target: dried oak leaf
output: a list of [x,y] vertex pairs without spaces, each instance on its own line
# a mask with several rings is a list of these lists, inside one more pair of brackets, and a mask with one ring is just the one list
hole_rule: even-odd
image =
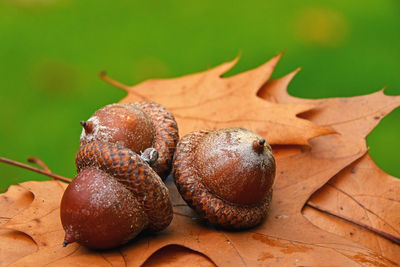
[[201,254],[187,248],[181,246],[173,245],[168,246],[164,247],[159,250],[152,255],[143,265],[147,267],[156,266],[182,266],[189,267],[193,266],[200,267],[204,267],[215,266],[208,258]]
[[[353,163],[343,170],[333,178],[323,187],[314,194],[308,202],[309,205],[303,209],[303,213],[312,223],[325,230],[348,238],[372,250],[376,251],[381,255],[395,262],[400,262],[400,196],[400,192],[399,179],[392,177],[381,170],[377,167],[368,154],[366,154],[360,159]],[[399,245],[393,245],[395,241]]]
[[[6,266],[19,259],[36,251],[37,247],[34,241],[29,236],[22,232],[14,230],[0,228],[0,266]],[[9,187],[8,191],[5,193],[0,195],[0,227],[7,222],[13,217],[29,206],[33,199],[32,193],[20,186],[13,186],[15,185]]]
[[[182,123],[190,123],[192,126],[185,126],[183,133],[203,127],[209,128],[236,125],[252,128],[276,144],[296,144],[291,146],[274,146],[277,163],[277,174],[269,218],[260,226],[247,231],[233,232],[216,229],[199,219],[180,197],[170,177],[167,181],[174,207],[174,218],[171,225],[164,231],[155,235],[142,235],[128,244],[116,250],[101,253],[87,250],[74,243],[64,249],[60,245],[63,233],[58,216],[59,210],[58,206],[64,186],[57,182],[31,182],[21,184],[35,195],[35,200],[30,206],[8,222],[5,227],[23,232],[31,236],[38,246],[38,252],[15,261],[14,266],[21,266],[40,262],[49,265],[120,265],[135,266],[160,262],[160,257],[167,257],[180,250],[185,259],[195,258],[204,264],[214,264],[223,266],[268,265],[323,265],[346,266],[373,265],[396,266],[396,261],[384,257],[382,252],[317,227],[303,216],[302,210],[312,194],[325,185],[329,180],[366,153],[365,139],[366,129],[372,129],[378,120],[368,120],[370,113],[361,112],[357,118],[353,115],[360,111],[350,105],[346,111],[339,105],[328,106],[306,103],[297,103],[303,100],[284,98],[277,101],[279,93],[287,93],[282,81],[264,84],[271,73],[276,59],[254,70],[229,78],[220,78],[221,74],[234,65],[228,63],[207,72],[170,80],[155,80],[143,83],[136,87],[126,88],[130,93],[124,102],[136,99],[148,99],[160,102],[179,114]],[[203,108],[208,109],[215,105],[214,111],[220,111],[221,105],[227,105],[230,109],[222,109],[226,113],[234,113],[234,120],[230,121],[223,117],[218,121],[209,122],[207,116],[218,117],[209,113],[205,118]],[[248,119],[249,102],[239,102],[246,98],[254,98],[254,103],[262,107],[251,111],[261,113],[262,123],[257,120],[246,123]],[[296,118],[296,114],[300,112],[311,117],[317,109],[319,116],[310,120]],[[323,127],[319,127],[314,124],[334,126],[337,134],[321,135],[329,132]],[[341,120],[338,124],[331,115],[336,113],[341,113]],[[374,101],[367,103],[369,110],[374,109]],[[275,115],[272,107],[277,108],[282,115]],[[388,113],[388,109],[382,109],[382,116]],[[191,119],[198,112],[199,120]],[[172,101],[175,105],[168,105],[168,97]],[[356,129],[357,134],[352,134],[351,128]],[[302,146],[298,144],[305,144],[309,141],[310,146]],[[208,93],[211,97],[210,101],[206,101]],[[180,264],[172,260],[168,264]],[[400,105],[397,99],[393,106]],[[269,121],[269,114],[275,119]],[[170,89],[173,95],[167,96]],[[262,99],[269,95],[268,101]],[[320,102],[329,103],[329,99]],[[181,86],[174,87],[175,82]],[[189,87],[182,89],[186,83]],[[256,92],[260,98],[255,98]],[[217,91],[222,88],[223,93]],[[344,103],[350,99],[343,99]]]
[[288,103],[283,105],[261,100],[256,96],[256,92],[269,79],[280,56],[277,56],[258,68],[227,78],[221,76],[234,66],[237,60],[223,64],[215,68],[199,73],[172,79],[157,79],[149,80],[132,87],[114,81],[107,77],[102,75],[105,80],[127,91],[129,95],[120,102],[127,103],[137,101],[153,101],[161,104],[168,108],[174,115],[179,126],[179,131],[181,136],[196,130],[241,126],[252,130],[266,137],[270,144],[306,144],[310,138],[330,133],[329,129],[321,127],[306,120],[297,117],[296,115],[311,109],[313,105]]
[[[341,235],[357,242],[396,262],[400,262],[400,180],[387,174],[378,168],[367,153],[331,179],[328,183],[314,194],[309,201],[303,212],[307,218],[321,228],[333,233]],[[368,134],[379,122],[385,116],[400,104],[400,97],[384,95],[383,90],[369,95],[347,98],[336,98],[320,100],[301,99],[290,96],[287,92],[287,87],[297,71],[279,79],[266,84],[259,92],[260,97],[280,103],[309,103],[315,105],[315,109],[301,115],[302,117],[324,126],[329,127],[342,136],[349,136],[349,142],[354,144],[359,143],[365,144],[365,138]],[[322,214],[321,210],[332,215]]]

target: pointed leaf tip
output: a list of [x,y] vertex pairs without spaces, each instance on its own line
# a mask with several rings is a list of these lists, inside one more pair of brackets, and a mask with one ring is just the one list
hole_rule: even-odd
[[240,58],[240,55],[238,55],[232,60],[219,65],[215,67],[210,70],[211,72],[215,72],[219,77],[221,77],[226,73],[232,69],[238,62]]
[[274,62],[276,65],[282,57],[284,53],[282,52],[280,53],[269,60],[268,62]]
[[[272,101],[270,102],[288,103],[288,101],[291,97],[289,95],[287,91],[288,86],[293,79],[301,69],[300,67],[282,77],[275,80],[268,81],[265,85],[260,88],[257,93],[257,96],[265,100]],[[272,95],[275,96],[271,98]]]

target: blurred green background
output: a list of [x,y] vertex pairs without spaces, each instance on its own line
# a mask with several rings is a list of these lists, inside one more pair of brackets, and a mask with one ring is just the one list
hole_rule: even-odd
[[[272,77],[279,77],[299,67],[303,68],[288,89],[292,95],[309,98],[344,97],[371,93],[387,86],[386,94],[400,95],[400,0],[354,0],[298,1],[294,0],[254,1],[134,1],[17,0],[0,0],[0,128],[0,155],[23,162],[30,156],[40,157],[56,173],[69,177],[75,176],[74,156],[78,148],[81,129],[79,121],[87,118],[97,109],[104,105],[118,101],[126,94],[100,80],[97,74],[102,70],[107,70],[110,76],[126,84],[134,84],[149,78],[173,77],[201,71],[241,55],[241,59],[229,75],[237,73],[260,65],[281,51],[286,52]],[[400,149],[400,109],[396,109],[367,137],[371,155],[380,167],[391,174],[400,177],[399,153]],[[0,190],[4,190],[11,184],[33,179],[48,179],[43,176],[0,163]]]

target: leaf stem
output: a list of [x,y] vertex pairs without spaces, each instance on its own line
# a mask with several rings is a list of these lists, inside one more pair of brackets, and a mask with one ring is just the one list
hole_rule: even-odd
[[400,237],[397,237],[391,234],[372,227],[366,224],[352,220],[352,219],[335,214],[330,211],[323,209],[320,207],[316,205],[312,204],[308,202],[305,205],[317,210],[321,212],[332,216],[345,221],[356,225],[360,227],[370,231],[394,243],[398,245],[400,245]]
[[110,84],[126,91],[133,95],[137,96],[138,97],[144,101],[150,101],[148,98],[131,89],[131,87],[127,85],[121,83],[107,76],[106,72],[105,71],[101,71],[99,75],[101,79]]
[[[19,162],[2,157],[0,157],[0,162],[1,162],[15,166],[22,168],[27,169],[31,171],[36,172],[41,174],[52,178],[57,180],[69,183],[72,181],[71,179],[55,174],[52,173],[48,170],[42,170]],[[48,169],[47,166],[45,167]]]
[[124,90],[128,91],[129,86],[128,86],[117,81],[107,76],[106,71],[101,71],[99,75],[101,79],[108,83]]

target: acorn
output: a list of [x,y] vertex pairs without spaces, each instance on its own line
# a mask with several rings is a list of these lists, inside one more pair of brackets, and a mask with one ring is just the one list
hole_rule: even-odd
[[271,148],[263,138],[247,129],[241,128],[227,128],[213,131],[196,131],[185,136],[178,142],[173,164],[173,176],[178,190],[185,201],[202,217],[217,226],[230,229],[246,229],[260,224],[268,215],[272,194],[272,187],[274,180],[276,168],[275,161]]
[[114,143],[128,148],[139,155],[147,148],[153,147],[158,153],[158,160],[152,166],[154,170],[158,173],[160,177],[165,178],[170,172],[172,164],[172,160],[179,137],[177,124],[174,117],[166,108],[159,104],[152,102],[137,102],[128,104],[111,104],[104,107],[95,112],[87,121],[82,121],[81,124],[83,128],[80,139],[81,146],[89,143],[95,141]]
[[132,239],[144,230],[155,232],[163,230],[171,223],[173,215],[167,188],[155,171],[147,164],[156,159],[152,147],[144,152],[150,157],[143,158],[129,149],[116,144],[93,141],[87,144],[82,145],[76,156],[76,164],[78,171],[78,175],[69,185],[63,195],[60,208],[61,222],[66,233],[63,245],[76,242],[93,249],[109,249],[125,243]]

